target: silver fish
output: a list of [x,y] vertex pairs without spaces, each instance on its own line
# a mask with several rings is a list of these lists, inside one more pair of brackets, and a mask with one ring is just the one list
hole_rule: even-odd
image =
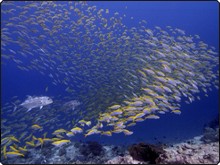
[[[28,112],[34,108],[40,107],[41,110],[43,107],[43,106],[53,103],[53,100],[50,98],[46,96],[36,97],[28,96],[28,97],[24,102],[19,105],[20,106],[24,107],[28,109],[27,112]],[[17,109],[17,106],[15,106],[14,111]]]
[[67,108],[71,108],[73,110],[82,103],[80,103],[80,102],[76,100],[71,100],[73,101],[69,101],[64,104],[64,107]]

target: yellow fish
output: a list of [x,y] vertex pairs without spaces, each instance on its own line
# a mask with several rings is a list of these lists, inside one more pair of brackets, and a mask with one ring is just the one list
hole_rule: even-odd
[[65,134],[69,137],[70,137],[74,136],[73,132],[68,132]]
[[181,111],[179,110],[172,110],[171,112],[175,114],[176,114],[180,115],[181,113]]
[[73,127],[75,128],[71,129],[71,132],[75,133],[74,134],[78,133],[82,133],[84,131],[82,129],[78,127]]
[[41,129],[42,129],[42,127],[36,124],[35,124],[31,126],[31,128],[36,130]]
[[5,160],[7,158],[6,151],[6,144],[3,148],[3,153]]
[[59,129],[55,131],[51,134],[56,134],[54,135],[62,133],[66,133],[67,131],[63,129]]
[[123,128],[123,133],[126,135],[132,135],[133,133],[134,132],[124,129]]
[[9,138],[13,141],[21,143],[20,142],[20,141],[16,138],[13,136],[12,136]]
[[24,147],[19,147],[17,148],[21,151],[25,151],[26,152],[27,151],[26,146]]
[[100,133],[103,135],[110,136],[112,136],[112,135],[111,131],[105,131]]
[[60,141],[56,141],[52,143],[54,145],[58,147],[59,147],[70,142],[70,140],[58,140]]
[[86,137],[93,134],[97,134],[101,132],[102,131],[98,131],[97,129],[91,129],[91,131],[90,129],[86,135],[85,133],[85,137]]
[[18,152],[6,152],[6,157],[15,157],[20,156],[24,157],[24,154],[22,154]]
[[16,147],[10,146],[11,150],[13,150],[13,152],[18,152],[20,151],[15,148]]
[[29,142],[25,142],[26,144],[30,146],[35,147],[35,145],[33,141]]

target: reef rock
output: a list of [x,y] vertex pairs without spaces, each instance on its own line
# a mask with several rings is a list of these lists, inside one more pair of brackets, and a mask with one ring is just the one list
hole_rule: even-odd
[[160,154],[162,154],[164,152],[163,149],[157,146],[149,144],[141,143],[137,144],[135,144],[130,147],[129,146],[129,150],[128,148],[130,154],[133,158],[134,159],[140,161],[146,161],[144,162],[148,161],[151,164],[155,164],[156,162],[155,163],[156,158],[158,158]]
[[80,153],[85,156],[90,156],[88,155],[95,156],[101,156],[99,155],[103,154],[104,151],[102,145],[97,142],[94,141],[90,141],[82,145],[79,149]]
[[207,143],[212,142],[218,142],[219,140],[219,128],[217,128],[205,127],[204,130],[203,136],[201,140]]
[[156,160],[156,163],[159,164],[217,164],[219,161],[219,146],[218,142],[210,143],[196,143],[196,142],[188,144],[187,142],[185,143],[186,142],[178,144],[172,146],[165,149],[165,153],[161,154]]
[[118,156],[112,159],[107,161],[105,164],[146,164],[146,162],[143,162],[135,160],[129,155],[125,155],[127,156]]

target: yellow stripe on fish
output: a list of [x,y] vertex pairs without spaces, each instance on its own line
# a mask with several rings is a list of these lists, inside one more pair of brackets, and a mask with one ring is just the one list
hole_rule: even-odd
[[56,141],[52,143],[53,145],[59,147],[65,144],[70,143],[70,140],[58,140],[60,141]]
[[84,132],[83,131],[80,127],[75,127],[71,129],[71,132],[73,132],[73,134],[80,133]]
[[105,131],[101,132],[101,135],[112,136],[112,135],[111,131]]
[[36,124],[35,124],[31,126],[31,128],[36,130],[41,129],[42,129],[42,127]]
[[35,147],[35,145],[33,141],[30,142],[28,141],[24,143],[26,143],[26,144],[32,147]]
[[20,156],[24,157],[24,154],[22,154],[18,152],[6,152],[5,156],[6,154],[6,157],[20,157]]
[[57,134],[64,133],[68,132],[64,129],[57,129],[59,130],[55,130],[52,134],[56,135]]
[[123,129],[123,133],[126,135],[132,135],[133,133],[133,132],[126,129]]
[[16,138],[13,136],[12,136],[9,138],[13,141],[21,143],[20,142],[20,141]]
[[14,152],[19,152],[19,150],[17,150],[14,146],[10,146],[10,149]]
[[181,111],[179,110],[172,110],[171,112],[175,114],[176,114],[180,115],[181,113]]

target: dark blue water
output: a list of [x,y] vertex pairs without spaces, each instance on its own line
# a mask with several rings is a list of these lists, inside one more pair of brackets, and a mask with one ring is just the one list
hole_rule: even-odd
[[[218,4],[217,2],[87,2],[90,4],[96,5],[98,9],[104,8],[108,8],[111,14],[118,12],[122,15],[125,13],[124,24],[129,27],[134,27],[138,26],[138,22],[142,20],[146,20],[149,27],[151,29],[157,26],[164,28],[168,26],[181,29],[185,31],[186,35],[197,34],[202,38],[200,39],[209,45],[216,47],[216,50],[219,50],[219,32],[218,21],[219,17]],[[97,140],[109,143],[129,143],[141,141],[157,142],[160,141],[176,141],[193,137],[201,134],[204,124],[211,121],[218,114],[219,104],[219,94],[217,90],[213,89],[214,90],[208,93],[209,97],[201,96],[201,100],[197,100],[190,104],[182,103],[182,114],[180,115],[169,114],[159,115],[162,117],[158,120],[149,120],[142,122],[131,128],[135,133],[131,136],[126,136],[122,134],[113,134],[113,137],[106,137],[97,135],[86,138],[89,140]],[[20,100],[24,100],[27,95],[46,95],[51,97],[55,97],[60,94],[66,94],[64,91],[66,87],[60,85],[54,86],[50,78],[42,75],[38,72],[32,70],[28,72],[17,69],[15,63],[7,61],[7,66],[3,65],[1,69],[1,92],[2,98],[1,96],[2,105],[6,102],[10,102],[11,97],[16,95]],[[80,134],[76,139],[83,139]],[[44,91],[46,87],[48,87],[48,92]],[[129,19],[134,16],[133,20]]]

